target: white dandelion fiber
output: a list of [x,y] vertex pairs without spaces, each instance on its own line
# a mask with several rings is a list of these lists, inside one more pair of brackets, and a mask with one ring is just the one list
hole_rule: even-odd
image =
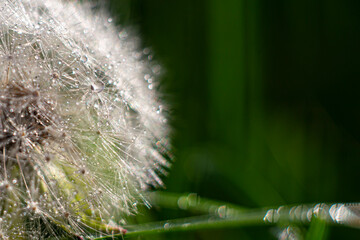
[[118,221],[128,214],[136,213],[136,203],[142,201],[142,191],[150,186],[162,186],[160,176],[169,165],[165,156],[168,148],[166,119],[156,91],[158,87],[154,81],[159,72],[159,66],[150,62],[147,51],[139,50],[137,38],[129,36],[124,29],[120,32],[112,23],[111,18],[104,18],[102,14],[93,12],[92,7],[70,1],[54,0],[0,0],[0,239],[43,239],[49,237],[59,238],[61,231],[84,238],[102,231],[122,231]]

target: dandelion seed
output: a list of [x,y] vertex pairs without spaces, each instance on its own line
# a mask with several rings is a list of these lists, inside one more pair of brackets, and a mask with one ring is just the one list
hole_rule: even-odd
[[113,18],[102,17],[102,13],[93,13],[89,4],[81,5],[70,1],[54,0],[0,0],[0,239],[42,239],[48,237],[59,237],[62,231],[82,238],[95,235],[99,231],[111,232],[124,231],[113,219],[122,219],[127,215],[135,213],[138,201],[142,199],[142,191],[150,186],[159,186],[163,184],[159,175],[165,174],[169,164],[166,158],[168,147],[165,108],[154,90],[157,86],[153,78],[160,70],[160,66],[148,61],[150,50],[146,49],[141,52],[137,50],[138,41],[125,30],[118,31],[112,24]]

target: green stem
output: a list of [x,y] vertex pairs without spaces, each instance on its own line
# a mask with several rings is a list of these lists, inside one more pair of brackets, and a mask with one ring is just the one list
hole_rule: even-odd
[[[165,221],[153,222],[152,223],[129,226],[126,227],[128,231],[125,236],[128,237],[132,237],[151,234],[171,232],[179,232],[195,230],[208,229],[224,228],[229,227],[242,226],[246,226],[263,225],[266,223],[262,220],[266,212],[267,211],[262,210],[258,211],[250,211],[234,218],[222,218],[215,216],[210,215],[194,217],[177,219]],[[115,235],[98,238],[95,240],[106,239],[120,239],[124,238],[124,235],[119,234]]]
[[160,208],[175,209],[179,209],[184,210],[195,213],[206,214],[221,215],[225,207],[227,212],[236,213],[242,213],[248,209],[233,204],[225,203],[227,202],[216,201],[200,197],[195,193],[183,194],[163,192],[159,192],[149,194],[148,197],[152,205],[162,207]]
[[[360,205],[354,204],[317,204],[305,205],[283,206],[276,208],[247,209],[234,205],[198,197],[196,194],[181,195],[170,193],[158,192],[149,196],[152,204],[164,208],[170,208],[181,209],[199,213],[206,213],[206,215],[187,218],[183,218],[144,224],[126,226],[127,232],[125,237],[132,237],[151,234],[171,232],[177,232],[206,229],[266,225],[279,225],[286,226],[296,224],[309,224],[312,220],[316,219],[320,220],[323,224],[343,224],[350,227],[360,227],[360,216],[359,211]],[[124,234],[118,234],[95,239],[124,239]]]

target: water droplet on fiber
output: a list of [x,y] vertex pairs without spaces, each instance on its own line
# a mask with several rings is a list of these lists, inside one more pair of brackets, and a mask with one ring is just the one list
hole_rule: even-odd
[[170,228],[170,224],[169,223],[165,223],[164,226],[165,230],[166,229]]
[[82,63],[86,63],[88,61],[88,57],[86,55],[82,55],[80,58],[80,60]]
[[155,74],[159,74],[161,70],[161,66],[160,65],[156,65],[152,67],[152,72]]
[[219,217],[221,218],[225,218],[227,214],[227,209],[226,205],[222,205],[224,206],[220,206],[217,211]]
[[162,112],[162,105],[159,105],[157,109],[156,108],[156,113],[159,114]]
[[96,82],[98,83],[91,84],[91,86],[90,87],[93,92],[98,93],[102,92],[103,91],[105,87],[104,83],[100,82]]
[[330,207],[329,211],[330,217],[331,217],[333,221],[338,223],[357,227],[360,227],[360,204],[335,204]]
[[277,210],[273,209],[269,209],[271,210],[268,210],[263,219],[266,222],[272,223],[276,223],[279,220],[280,216],[280,215]]
[[188,201],[186,197],[183,196],[179,198],[177,203],[178,203],[179,208],[182,209],[187,209],[188,207]]
[[128,35],[127,31],[123,30],[121,31],[120,31],[118,35],[120,39],[125,39],[129,36]]
[[151,76],[149,74],[145,74],[144,77],[145,80],[148,80]]
[[150,49],[149,48],[145,48],[144,50],[143,48],[143,52],[146,56],[147,55],[150,53]]
[[197,205],[199,200],[199,198],[197,194],[195,193],[190,193],[187,197],[188,205],[193,207]]

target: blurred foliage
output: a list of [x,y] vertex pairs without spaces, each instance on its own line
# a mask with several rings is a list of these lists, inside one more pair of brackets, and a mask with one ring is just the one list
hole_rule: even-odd
[[[151,47],[154,51],[154,58],[164,66],[165,72],[161,80],[165,99],[170,105],[171,123],[173,127],[173,150],[176,158],[169,177],[165,180],[168,192],[195,192],[202,196],[249,207],[257,207],[298,203],[335,202],[356,202],[360,200],[360,192],[356,191],[360,166],[360,114],[359,79],[360,1],[310,0],[226,0],[110,0],[110,7],[119,24],[135,26],[143,42],[143,47]],[[274,239],[279,230],[262,227],[176,233],[146,237],[140,239]],[[360,234],[358,230],[336,227],[331,227],[326,234],[328,239],[354,239]],[[140,220],[162,220],[185,216],[181,211],[159,210],[154,209],[151,215],[144,213]]]

